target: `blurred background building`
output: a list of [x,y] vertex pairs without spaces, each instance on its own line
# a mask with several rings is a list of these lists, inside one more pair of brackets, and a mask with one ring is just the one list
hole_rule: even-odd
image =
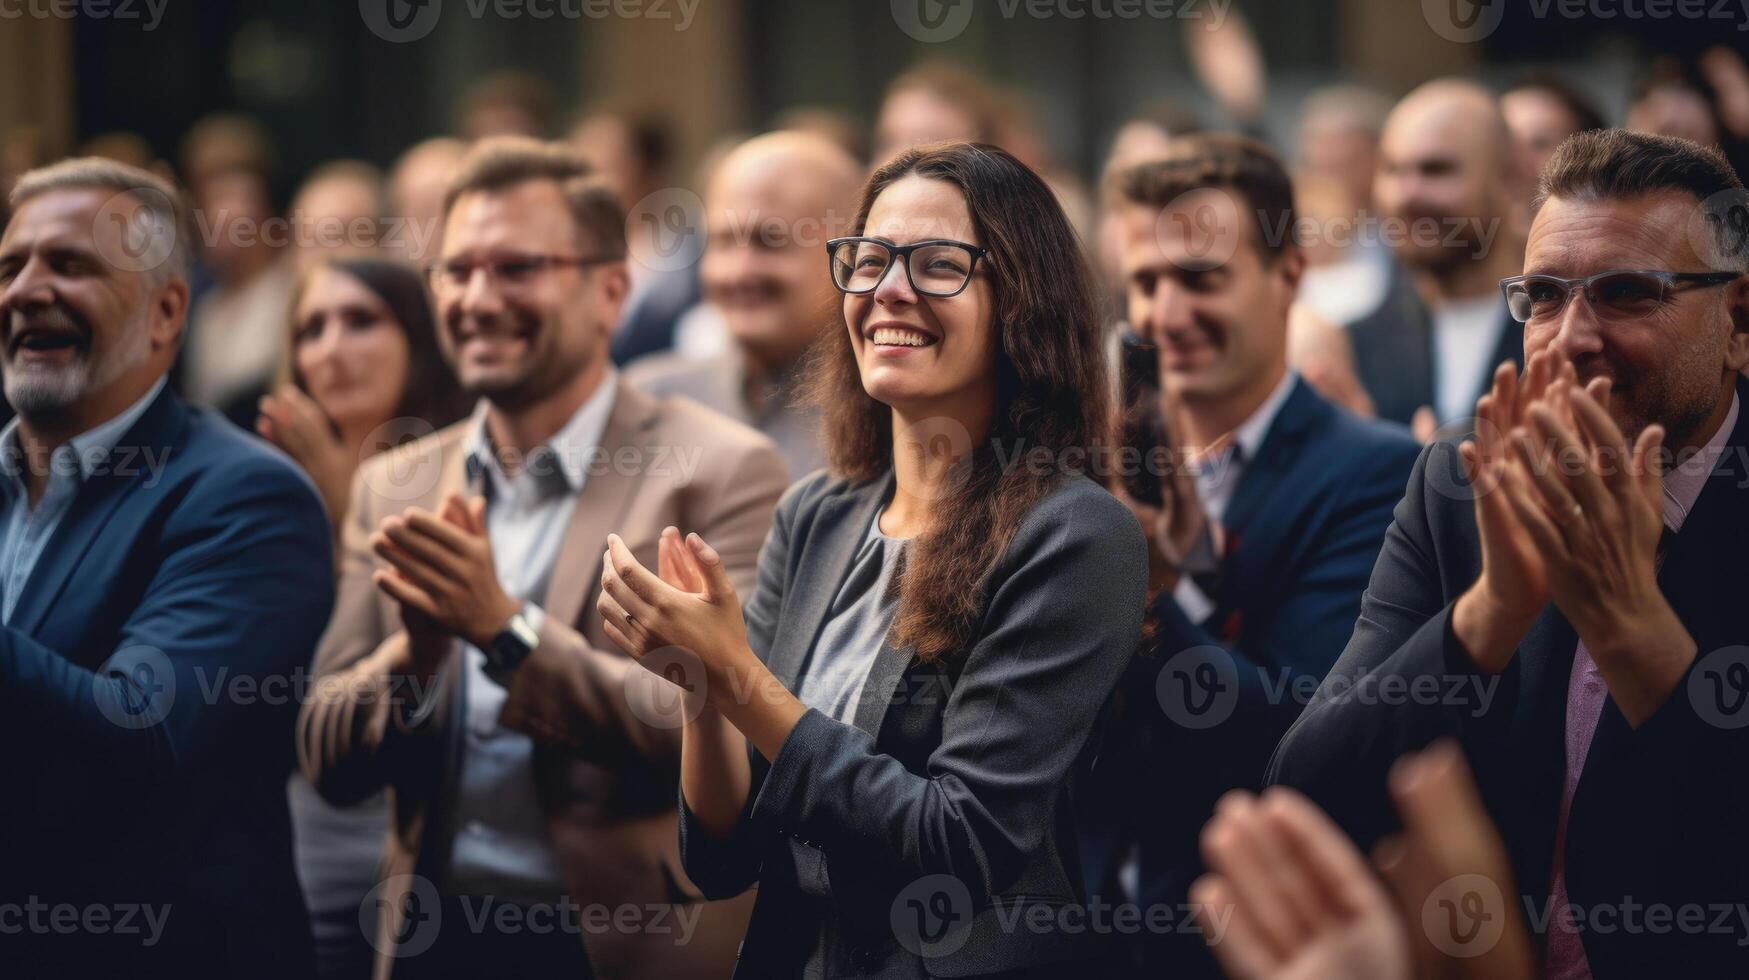
[[[61,6],[21,0],[0,16],[0,120],[10,169],[29,159],[62,155],[103,134],[133,133],[136,148],[171,161],[191,123],[216,110],[247,113],[273,133],[279,154],[275,191],[282,198],[313,166],[340,156],[387,165],[410,143],[457,128],[470,90],[480,79],[505,69],[528,73],[548,86],[550,115],[539,121],[555,132],[593,103],[630,99],[672,121],[677,172],[686,173],[724,136],[768,127],[799,107],[844,112],[852,123],[872,124],[887,82],[919,59],[947,60],[985,74],[1012,94],[1011,112],[1036,129],[1057,164],[1090,178],[1121,122],[1168,99],[1212,123],[1247,122],[1291,153],[1299,105],[1310,91],[1330,81],[1362,82],[1394,96],[1423,80],[1457,71],[1501,82],[1524,68],[1553,69],[1581,85],[1612,120],[1654,72],[1683,71],[1709,44],[1743,45],[1743,24],[1714,19],[1605,16],[1620,4],[1590,0],[1591,16],[1566,17],[1548,3],[1456,0],[1178,0],[1174,3],[1118,0],[865,0],[447,0],[375,0],[326,2],[131,0]],[[1251,29],[1268,78],[1254,107],[1219,98],[1192,58],[1198,45],[1221,70],[1233,71],[1234,46],[1206,43],[1242,21]]]

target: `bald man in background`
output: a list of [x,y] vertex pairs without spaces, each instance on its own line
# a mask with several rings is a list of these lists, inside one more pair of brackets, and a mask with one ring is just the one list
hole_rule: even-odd
[[1499,279],[1518,274],[1525,246],[1512,218],[1521,191],[1510,134],[1495,95],[1475,83],[1448,79],[1426,83],[1400,101],[1387,119],[1380,145],[1373,197],[1383,219],[1380,230],[1394,254],[1396,268],[1384,303],[1349,328],[1357,369],[1381,417],[1411,425],[1424,442],[1437,434],[1461,435],[1469,429],[1467,419],[1497,365],[1507,360],[1523,365],[1523,333],[1511,319],[1498,288]]
[[435,137],[420,142],[405,150],[392,167],[388,184],[390,213],[401,220],[399,232],[388,244],[396,248],[404,259],[418,266],[424,266],[436,258],[436,238],[443,211],[443,199],[449,183],[467,152],[467,144],[451,137]]
[[756,428],[776,442],[796,479],[824,465],[814,410],[797,402],[796,387],[803,353],[833,318],[834,289],[826,270],[824,242],[846,232],[862,176],[859,164],[844,150],[823,135],[783,130],[750,139],[729,152],[711,175],[705,193],[707,240],[699,271],[705,302],[719,311],[730,340],[726,357],[697,358],[675,353],[652,354],[627,369],[627,382],[653,395],[683,395]]

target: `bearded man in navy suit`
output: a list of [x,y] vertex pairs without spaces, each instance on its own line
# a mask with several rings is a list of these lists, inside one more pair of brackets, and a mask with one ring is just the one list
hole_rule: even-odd
[[9,748],[0,758],[7,803],[0,810],[0,901],[11,907],[3,957],[7,976],[305,977],[314,972],[309,926],[293,871],[285,782],[292,765],[300,678],[333,602],[328,522],[314,489],[291,462],[214,414],[185,407],[164,384],[182,334],[188,299],[189,234],[176,189],[151,174],[107,161],[81,158],[24,174],[11,194],[13,215],[0,241],[0,368],[17,417],[0,435],[0,733]]

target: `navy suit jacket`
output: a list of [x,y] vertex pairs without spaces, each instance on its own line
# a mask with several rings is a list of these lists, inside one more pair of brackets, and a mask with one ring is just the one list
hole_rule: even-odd
[[[1386,298],[1377,309],[1347,328],[1359,378],[1371,397],[1379,417],[1408,425],[1419,407],[1434,405],[1436,368],[1431,315],[1407,274],[1395,264]],[[1488,370],[1481,384],[1467,401],[1473,404],[1491,384],[1493,369],[1508,359],[1521,368],[1524,360],[1522,325],[1512,319],[1502,298],[1499,317],[1505,322],[1495,347],[1487,362]]]
[[289,460],[212,413],[189,409],[165,388],[117,444],[106,465],[84,482],[32,571],[0,642],[0,778],[8,789],[0,813],[0,900],[101,910],[105,925],[64,934],[46,928],[0,938],[6,976],[303,977],[314,972],[308,922],[294,876],[285,792],[304,668],[331,608],[333,588],[329,523],[313,487]]
[[1174,927],[1127,953],[1147,967],[1170,967],[1174,975],[1219,975],[1198,936],[1183,919],[1189,884],[1202,872],[1197,837],[1220,795],[1235,788],[1258,789],[1272,750],[1348,640],[1368,578],[1420,447],[1400,425],[1355,417],[1325,400],[1300,379],[1279,410],[1254,458],[1247,463],[1224,517],[1229,543],[1209,617],[1193,622],[1169,593],[1155,598],[1153,653],[1133,661],[1120,688],[1116,715],[1083,800],[1083,857],[1090,889],[1109,884],[1127,849],[1136,848],[1141,905],[1172,907]]
[[[1570,901],[1588,912],[1597,929],[1581,932],[1592,972],[1599,979],[1655,976],[1749,976],[1749,926],[1741,903],[1749,901],[1749,856],[1739,842],[1749,818],[1749,618],[1743,611],[1749,580],[1749,381],[1737,381],[1742,410],[1724,453],[1681,529],[1668,544],[1657,581],[1699,649],[1689,673],[1652,717],[1631,729],[1612,697],[1603,709],[1576,788],[1565,849]],[[1501,675],[1480,676],[1450,630],[1451,604],[1480,574],[1480,552],[1471,496],[1456,446],[1436,443],[1425,451],[1395,516],[1350,643],[1314,700],[1284,739],[1271,766],[1271,780],[1303,789],[1365,847],[1399,825],[1384,790],[1388,768],[1398,756],[1444,736],[1457,739],[1471,760],[1483,799],[1507,846],[1518,894],[1501,887],[1509,905],[1536,929],[1546,914],[1558,811],[1565,770],[1566,703],[1577,632],[1554,605],[1547,606]],[[1662,932],[1647,929],[1646,906],[1664,906]],[[1411,692],[1419,681],[1423,697],[1381,697],[1388,684]],[[1700,928],[1677,928],[1686,906],[1701,917]]]

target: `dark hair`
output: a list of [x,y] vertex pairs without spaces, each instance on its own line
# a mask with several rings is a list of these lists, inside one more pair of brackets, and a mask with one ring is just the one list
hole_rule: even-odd
[[1663,191],[1681,191],[1706,205],[1708,222],[1714,231],[1721,257],[1740,270],[1749,262],[1749,239],[1742,219],[1749,216],[1749,195],[1723,155],[1716,149],[1679,138],[1617,129],[1605,129],[1573,135],[1561,144],[1543,167],[1532,209],[1534,215],[1550,197],[1606,199],[1634,198]]
[[1215,189],[1237,193],[1255,215],[1257,235],[1254,240],[1258,256],[1266,265],[1274,262],[1293,244],[1296,215],[1292,182],[1279,156],[1258,140],[1229,133],[1195,133],[1171,139],[1162,156],[1112,174],[1108,193],[1118,201],[1160,209],[1168,208],[1178,197],[1195,190]]
[[[982,579],[1003,553],[1024,516],[1053,489],[1063,469],[1082,471],[1069,450],[1090,454],[1109,444],[1110,400],[1090,272],[1074,232],[1048,185],[1011,155],[991,145],[956,142],[911,148],[876,170],[865,186],[853,228],[860,235],[876,198],[895,181],[911,176],[947,182],[961,190],[987,255],[995,309],[997,403],[988,435],[957,467],[950,491],[939,500],[928,531],[911,544],[903,572],[893,640],[927,662],[966,648],[975,633],[983,605]],[[808,393],[822,411],[822,433],[833,473],[857,481],[874,479],[893,466],[892,410],[865,392],[840,305],[836,329],[826,331],[810,353]],[[998,446],[1028,454],[1047,449],[1059,466],[1035,468],[998,455]]]
[[557,183],[577,226],[579,241],[587,240],[600,256],[622,258],[626,255],[625,213],[615,190],[603,179],[594,175],[590,164],[567,145],[524,137],[503,136],[481,140],[464,156],[446,191],[443,206],[444,222],[457,199],[466,193],[500,191],[533,180],[549,180]]
[[[394,418],[419,418],[440,429],[467,415],[471,401],[460,387],[438,349],[435,318],[423,277],[413,268],[398,261],[366,257],[334,257],[320,260],[303,274],[294,293],[288,315],[291,332],[296,333],[296,310],[317,269],[333,269],[356,279],[388,306],[394,324],[407,338],[409,361],[406,383],[396,407]],[[309,391],[297,367],[294,340],[290,362],[290,379],[300,390]]]
[[1558,101],[1574,120],[1576,124],[1575,133],[1604,129],[1607,124],[1602,115],[1588,98],[1581,94],[1579,90],[1559,75],[1542,71],[1526,73],[1520,76],[1504,89],[1502,95],[1525,91],[1533,91],[1545,93]]

